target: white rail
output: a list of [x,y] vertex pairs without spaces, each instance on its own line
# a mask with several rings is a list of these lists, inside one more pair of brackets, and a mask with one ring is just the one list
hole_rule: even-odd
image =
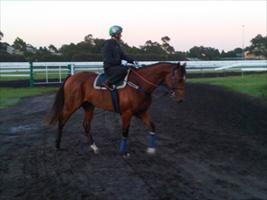
[[[99,73],[103,71],[103,62],[33,62],[32,65],[27,62],[0,62],[0,77],[29,77],[34,84],[44,84],[42,83],[51,84],[51,74],[54,83],[55,76],[58,75],[58,83],[62,82],[62,75],[71,74],[81,71],[93,71]],[[186,63],[187,71],[196,71],[205,72],[205,70],[209,70],[220,71],[220,70],[227,71],[236,70],[241,72],[252,71],[258,72],[261,71],[267,71],[267,60],[243,60],[241,61],[181,61],[181,63]],[[39,82],[33,81],[36,74],[42,74],[46,82]],[[139,64],[147,65],[152,64],[158,61],[144,61]],[[177,63],[177,61],[168,61],[170,62]]]
[[265,67],[261,68],[241,68],[241,71],[267,71],[267,68],[263,68]]

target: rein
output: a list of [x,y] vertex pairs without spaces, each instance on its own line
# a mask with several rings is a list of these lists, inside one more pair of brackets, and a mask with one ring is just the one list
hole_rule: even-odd
[[[171,89],[165,86],[164,88],[166,92],[167,91],[172,97],[174,95],[176,87],[175,86],[177,82],[177,80],[175,78],[175,71],[176,71],[174,67],[172,70],[172,85],[174,85],[173,89],[172,87]],[[142,80],[147,83],[156,88],[162,84],[157,85],[148,80],[142,76],[142,75],[135,71],[131,69],[132,72],[136,75]],[[142,92],[143,91],[144,93],[144,90],[143,89],[139,90],[141,89],[136,85],[130,82],[128,82],[128,85]]]
[[141,79],[147,83],[155,87],[157,87],[159,86],[146,79],[141,75],[137,72],[133,70],[130,70],[135,74]]

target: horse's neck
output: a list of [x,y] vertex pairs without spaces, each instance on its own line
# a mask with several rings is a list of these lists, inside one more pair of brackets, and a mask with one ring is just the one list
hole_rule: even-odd
[[[144,89],[151,92],[156,88],[155,85],[159,85],[163,80],[168,71],[169,70],[167,66],[166,67],[161,65],[157,65],[150,68],[142,69],[139,71],[138,71],[142,77],[143,77],[149,82],[143,81],[142,81]],[[154,84],[154,85],[147,83],[150,82]]]

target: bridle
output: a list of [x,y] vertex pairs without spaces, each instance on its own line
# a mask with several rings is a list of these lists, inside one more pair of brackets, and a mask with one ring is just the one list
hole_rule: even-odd
[[172,87],[171,90],[174,91],[178,88],[178,86],[177,88],[178,82],[176,78],[177,69],[178,68],[174,67],[173,66],[171,79],[172,83]]
[[[185,82],[186,79],[185,70],[184,68],[181,69],[181,74],[182,72],[181,76],[182,76],[180,80],[176,79],[177,68],[175,66],[172,71],[172,79],[171,77],[172,81],[172,87],[173,85],[172,90],[176,91],[174,90],[179,89],[177,90],[181,89],[181,87],[179,83],[179,82],[182,78]],[[181,66],[183,67],[185,66]]]
[[180,88],[178,82],[178,80],[176,78],[177,69],[178,69],[175,65],[172,69],[171,76],[171,83],[172,87],[170,88],[169,88],[166,86],[164,87],[166,91],[167,91],[170,96],[174,97],[175,95],[176,90]]
[[[164,87],[167,92],[172,96],[174,96],[176,89],[179,89],[178,82],[177,78],[176,80],[177,67],[175,65],[172,69],[171,76],[172,86],[173,87],[169,88],[166,86]],[[156,88],[161,85],[162,85],[162,82],[159,84],[158,85],[153,83],[152,82],[148,80],[139,73],[136,71],[130,68],[131,71],[142,80],[148,84]],[[130,85],[131,86],[132,82]]]

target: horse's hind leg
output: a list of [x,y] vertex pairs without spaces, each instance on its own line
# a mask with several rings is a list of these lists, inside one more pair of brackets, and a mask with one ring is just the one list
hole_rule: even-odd
[[76,103],[72,103],[73,101],[73,99],[66,98],[65,100],[64,107],[63,111],[59,118],[58,123],[58,133],[56,141],[56,146],[59,150],[60,146],[60,145],[62,134],[63,128],[71,116],[76,110],[80,108],[81,104],[79,101],[74,102]]
[[83,125],[87,139],[87,143],[91,146],[89,147],[95,152],[93,153],[98,153],[98,148],[95,144],[94,140],[90,132],[91,126],[91,122],[93,117],[94,107],[93,105],[87,102],[86,102],[82,105],[84,109],[85,110],[84,117]]
[[148,113],[146,112],[142,112],[144,113],[139,114],[137,117],[141,119],[142,122],[150,128],[150,130],[148,138],[148,144],[147,153],[150,154],[154,154],[156,152],[155,143],[156,139],[155,135],[156,137],[155,130],[155,126],[150,117]]
[[59,118],[58,123],[58,132],[56,142],[56,148],[59,149],[60,147],[61,140],[63,129],[63,128],[68,120],[72,114],[76,109],[71,111],[69,111],[65,109],[64,108],[63,112]]

